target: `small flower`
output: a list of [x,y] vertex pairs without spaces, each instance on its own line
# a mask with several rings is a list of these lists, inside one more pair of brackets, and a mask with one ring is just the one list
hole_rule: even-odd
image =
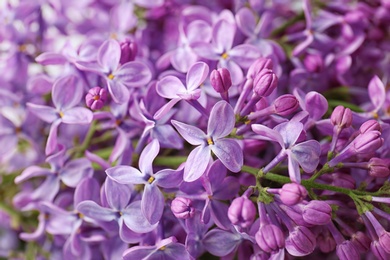
[[85,98],[86,104],[89,107],[93,110],[101,109],[104,105],[107,99],[107,91],[104,89],[97,86],[89,90]]

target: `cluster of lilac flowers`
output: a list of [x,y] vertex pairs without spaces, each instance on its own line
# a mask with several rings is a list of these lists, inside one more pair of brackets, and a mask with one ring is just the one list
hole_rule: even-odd
[[10,259],[203,259],[217,257],[224,259],[292,259],[305,256],[309,259],[390,259],[390,90],[390,2],[386,0],[354,1],[266,0],[83,0],[7,0],[0,2],[0,145],[0,256]]

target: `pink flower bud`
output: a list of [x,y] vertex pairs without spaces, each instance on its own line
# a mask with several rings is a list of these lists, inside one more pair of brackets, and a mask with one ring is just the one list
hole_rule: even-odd
[[182,197],[176,197],[171,203],[171,209],[173,213],[177,218],[184,219],[191,218],[195,214],[195,210],[192,206],[192,200]]
[[352,122],[352,113],[350,109],[342,106],[338,106],[333,110],[330,120],[331,118],[331,122],[334,126],[338,126],[340,128],[346,128],[351,126]]
[[390,168],[389,170],[390,164],[390,159],[386,158],[385,159],[379,158],[373,157],[375,158],[371,158],[368,164],[369,172],[370,176],[380,178],[385,178],[389,176],[390,174]]
[[210,82],[216,92],[220,93],[227,92],[232,85],[232,83],[230,73],[226,68],[220,68],[217,70],[213,70],[210,75]]
[[239,197],[235,199],[234,199],[231,204],[228,210],[228,217],[231,222],[235,225],[239,225],[244,228],[249,226],[254,222],[256,215],[256,209],[252,201],[246,197]]
[[120,43],[121,51],[120,64],[123,64],[134,60],[136,56],[138,48],[136,43],[128,40],[126,40]]
[[310,224],[315,225],[324,225],[330,222],[331,220],[332,209],[329,205],[328,203],[321,201],[313,200],[308,203],[308,204],[304,206],[303,211],[303,217],[304,221]]
[[284,248],[285,244],[285,240],[284,235],[280,228],[278,226],[271,224],[267,224],[260,227],[259,231],[255,234],[255,238],[257,243],[262,250],[269,253],[273,252],[277,252],[279,249]]
[[381,132],[375,130],[371,131],[365,132],[356,137],[354,141],[354,148],[357,154],[365,154],[370,153],[375,151],[381,147],[384,141],[384,140],[381,136]]
[[283,185],[283,187],[279,190],[280,198],[284,204],[289,205],[294,205],[302,201],[307,195],[307,191],[304,186],[301,185],[296,183],[288,183]]
[[273,92],[276,87],[278,82],[278,78],[274,72],[272,70],[268,69],[263,69],[255,76],[253,84],[253,90],[255,95],[264,97],[268,96]]
[[324,67],[324,63],[322,57],[319,55],[307,55],[304,60],[303,62],[308,72],[316,73],[320,72],[323,68]]
[[351,240],[354,245],[358,251],[362,253],[367,252],[370,247],[371,240],[370,239],[366,234],[360,231],[358,231],[352,235]]
[[104,89],[99,87],[95,87],[91,89],[90,89],[85,97],[86,105],[92,109],[93,110],[101,109],[104,105],[104,104],[107,99],[107,91]]
[[360,133],[362,134],[369,131],[373,131],[375,130],[381,132],[382,130],[380,124],[379,125],[378,121],[372,119],[365,122],[360,126]]
[[260,71],[264,69],[268,69],[272,70],[273,68],[273,63],[271,59],[265,58],[258,58],[257,60],[252,63],[248,70],[247,77],[249,79],[254,79],[256,75],[260,73]]
[[360,256],[358,250],[357,250],[352,242],[348,240],[346,240],[341,243],[342,244],[337,245],[336,249],[336,253],[339,259],[342,260],[349,260],[360,259]]
[[304,256],[309,254],[313,252],[316,246],[316,237],[307,227],[301,226],[296,226],[293,231],[290,232],[289,235],[286,240],[286,249],[291,255],[296,256]]
[[279,97],[275,100],[273,104],[275,111],[275,113],[281,116],[287,116],[294,112],[299,106],[299,102],[297,98],[293,95],[289,94],[287,94]]
[[329,253],[333,251],[336,247],[336,243],[334,239],[331,235],[329,231],[320,233],[317,238],[317,243],[319,248],[321,252],[325,253]]

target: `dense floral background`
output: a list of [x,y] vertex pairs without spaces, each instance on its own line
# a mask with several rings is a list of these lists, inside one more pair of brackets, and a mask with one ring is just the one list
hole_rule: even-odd
[[390,0],[214,0],[1,0],[0,9],[0,256],[6,259],[259,259],[390,259],[390,89]]

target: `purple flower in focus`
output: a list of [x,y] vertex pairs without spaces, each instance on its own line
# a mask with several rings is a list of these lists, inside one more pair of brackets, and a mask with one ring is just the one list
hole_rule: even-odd
[[288,157],[288,167],[290,179],[294,182],[300,183],[301,177],[299,166],[301,166],[304,171],[309,173],[315,170],[319,162],[319,158],[321,151],[320,144],[315,140],[310,140],[296,144],[303,130],[303,124],[299,122],[290,121],[288,122],[282,123],[271,129],[263,125],[257,124],[252,125],[253,131],[258,134],[257,139],[278,142],[282,148],[278,155],[263,169],[265,173],[272,169],[278,163],[287,157]]
[[131,61],[124,64],[120,65],[121,53],[121,46],[116,40],[108,40],[103,43],[98,50],[97,63],[95,63],[80,61],[76,62],[77,67],[82,70],[94,72],[105,78],[109,92],[116,103],[124,103],[128,101],[130,97],[129,87],[139,87],[147,84],[151,80],[152,76],[151,72],[147,66],[138,61]]
[[45,150],[47,156],[53,153],[57,147],[57,132],[58,128],[61,123],[70,124],[87,124],[91,123],[93,116],[92,112],[86,108],[77,106],[82,99],[83,91],[83,87],[80,81],[77,77],[71,75],[59,79],[54,83],[52,91],[52,100],[55,108],[47,106],[30,103],[27,103],[27,106],[32,113],[46,122],[51,123],[51,126]]
[[106,90],[99,87],[95,87],[91,89],[90,89],[87,94],[85,98],[86,103],[88,107],[89,107],[93,110],[101,109],[106,101],[107,97],[107,92]]
[[146,146],[140,156],[139,163],[139,170],[130,166],[117,166],[107,169],[106,172],[109,177],[119,183],[124,184],[143,184],[145,185],[142,197],[141,204],[142,213],[151,224],[154,224],[158,222],[162,216],[165,203],[163,194],[158,187],[167,188],[171,188],[178,187],[182,181],[183,170],[180,166],[177,170],[164,169],[154,174],[153,172],[152,163],[159,151],[160,147],[157,140],[154,140]]
[[203,175],[211,158],[211,151],[215,154],[228,169],[234,172],[240,171],[243,164],[243,155],[242,150],[237,141],[225,138],[233,130],[235,123],[235,118],[233,108],[225,101],[220,101],[215,104],[211,111],[206,134],[200,129],[194,126],[189,125],[173,120],[171,121],[174,126],[183,137],[186,140],[191,144],[197,146],[188,156],[184,172],[184,181],[189,182],[196,180]]

